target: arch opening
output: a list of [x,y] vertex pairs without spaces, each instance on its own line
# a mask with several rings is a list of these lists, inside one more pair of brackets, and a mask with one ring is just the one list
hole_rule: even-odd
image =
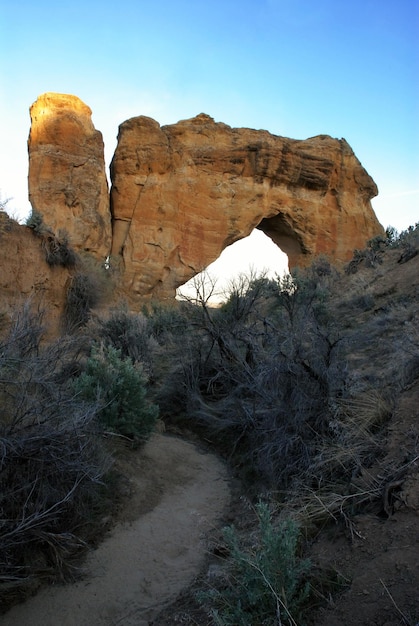
[[289,266],[293,267],[300,256],[307,252],[303,244],[302,239],[286,220],[282,213],[269,218],[264,218],[256,228],[266,234],[282,252],[287,255],[289,262]]
[[229,286],[234,279],[243,274],[248,275],[252,273],[258,275],[264,274],[269,278],[273,278],[277,275],[281,275],[288,272],[288,256],[279,245],[271,233],[279,240],[279,236],[273,225],[263,224],[264,220],[247,236],[226,247],[219,257],[202,272],[177,289],[177,299],[195,299],[197,285],[202,285],[204,280],[208,280],[207,292],[212,288],[212,293],[209,299],[209,303],[215,306],[226,300]]

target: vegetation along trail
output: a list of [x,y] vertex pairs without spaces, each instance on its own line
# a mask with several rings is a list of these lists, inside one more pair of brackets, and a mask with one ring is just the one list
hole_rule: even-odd
[[84,626],[125,625],[145,626],[184,588],[191,584],[205,562],[209,532],[218,525],[230,499],[229,480],[226,468],[214,455],[202,452],[196,446],[175,437],[155,434],[142,450],[123,455],[122,469],[129,479],[132,496],[122,518],[102,544],[88,556],[85,567],[86,575],[77,583],[45,588],[24,603],[13,608],[0,619],[1,626]]

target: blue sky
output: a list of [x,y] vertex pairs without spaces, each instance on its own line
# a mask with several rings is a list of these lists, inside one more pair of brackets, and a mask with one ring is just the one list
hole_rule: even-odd
[[419,220],[419,1],[413,0],[148,0],[90,1],[0,0],[0,22],[2,49],[0,64],[0,187],[3,198],[12,196],[9,206],[18,215],[28,213],[27,190],[27,139],[30,123],[28,109],[38,96],[47,91],[76,94],[92,108],[94,125],[103,133],[108,163],[115,148],[118,124],[132,116],[148,115],[165,125],[204,112],[227,124],[267,130],[275,134],[300,139],[323,133],[347,140],[381,191],[373,206],[381,222],[401,230]]

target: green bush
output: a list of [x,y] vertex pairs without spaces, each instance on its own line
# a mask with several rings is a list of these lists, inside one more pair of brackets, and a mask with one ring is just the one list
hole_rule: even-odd
[[294,625],[300,619],[302,606],[308,600],[309,586],[307,578],[311,565],[309,561],[298,556],[299,529],[293,521],[288,519],[277,524],[273,522],[269,507],[263,503],[259,503],[256,508],[258,523],[257,535],[245,544],[234,527],[224,528],[224,536],[230,555],[230,567],[226,585],[220,589],[214,589],[199,596],[202,602],[210,602],[215,623],[221,626],[243,626],[287,624]]
[[114,347],[102,345],[94,348],[86,364],[85,369],[75,381],[75,388],[82,398],[90,402],[98,399],[102,405],[97,416],[106,429],[130,438],[137,442],[146,440],[150,436],[158,416],[158,407],[150,403],[146,397],[146,379],[141,364],[134,364],[130,358],[121,358],[121,352]]

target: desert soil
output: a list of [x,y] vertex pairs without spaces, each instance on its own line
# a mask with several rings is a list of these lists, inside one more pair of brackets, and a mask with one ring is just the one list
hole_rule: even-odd
[[[323,533],[314,545],[311,556],[313,561],[338,571],[349,584],[348,588],[314,616],[312,626],[419,626],[419,413],[419,380],[402,393],[390,426],[385,447],[387,454],[381,462],[383,466],[393,463],[395,467],[406,469],[395,473],[393,484],[396,488],[391,493],[392,511],[384,515],[378,510],[366,511],[354,517],[350,533],[333,533],[332,527],[328,533]],[[371,473],[380,471],[380,464],[371,469]]]
[[119,455],[118,465],[126,477],[130,497],[120,519],[97,549],[90,553],[85,564],[85,574],[81,581],[70,584],[45,588],[24,603],[14,607],[0,619],[1,626],[118,626],[144,626],[150,623],[164,607],[170,604],[182,590],[191,585],[205,564],[211,535],[219,527],[230,500],[229,476],[226,468],[218,458],[177,437],[155,434],[143,449],[134,452],[127,450]]

